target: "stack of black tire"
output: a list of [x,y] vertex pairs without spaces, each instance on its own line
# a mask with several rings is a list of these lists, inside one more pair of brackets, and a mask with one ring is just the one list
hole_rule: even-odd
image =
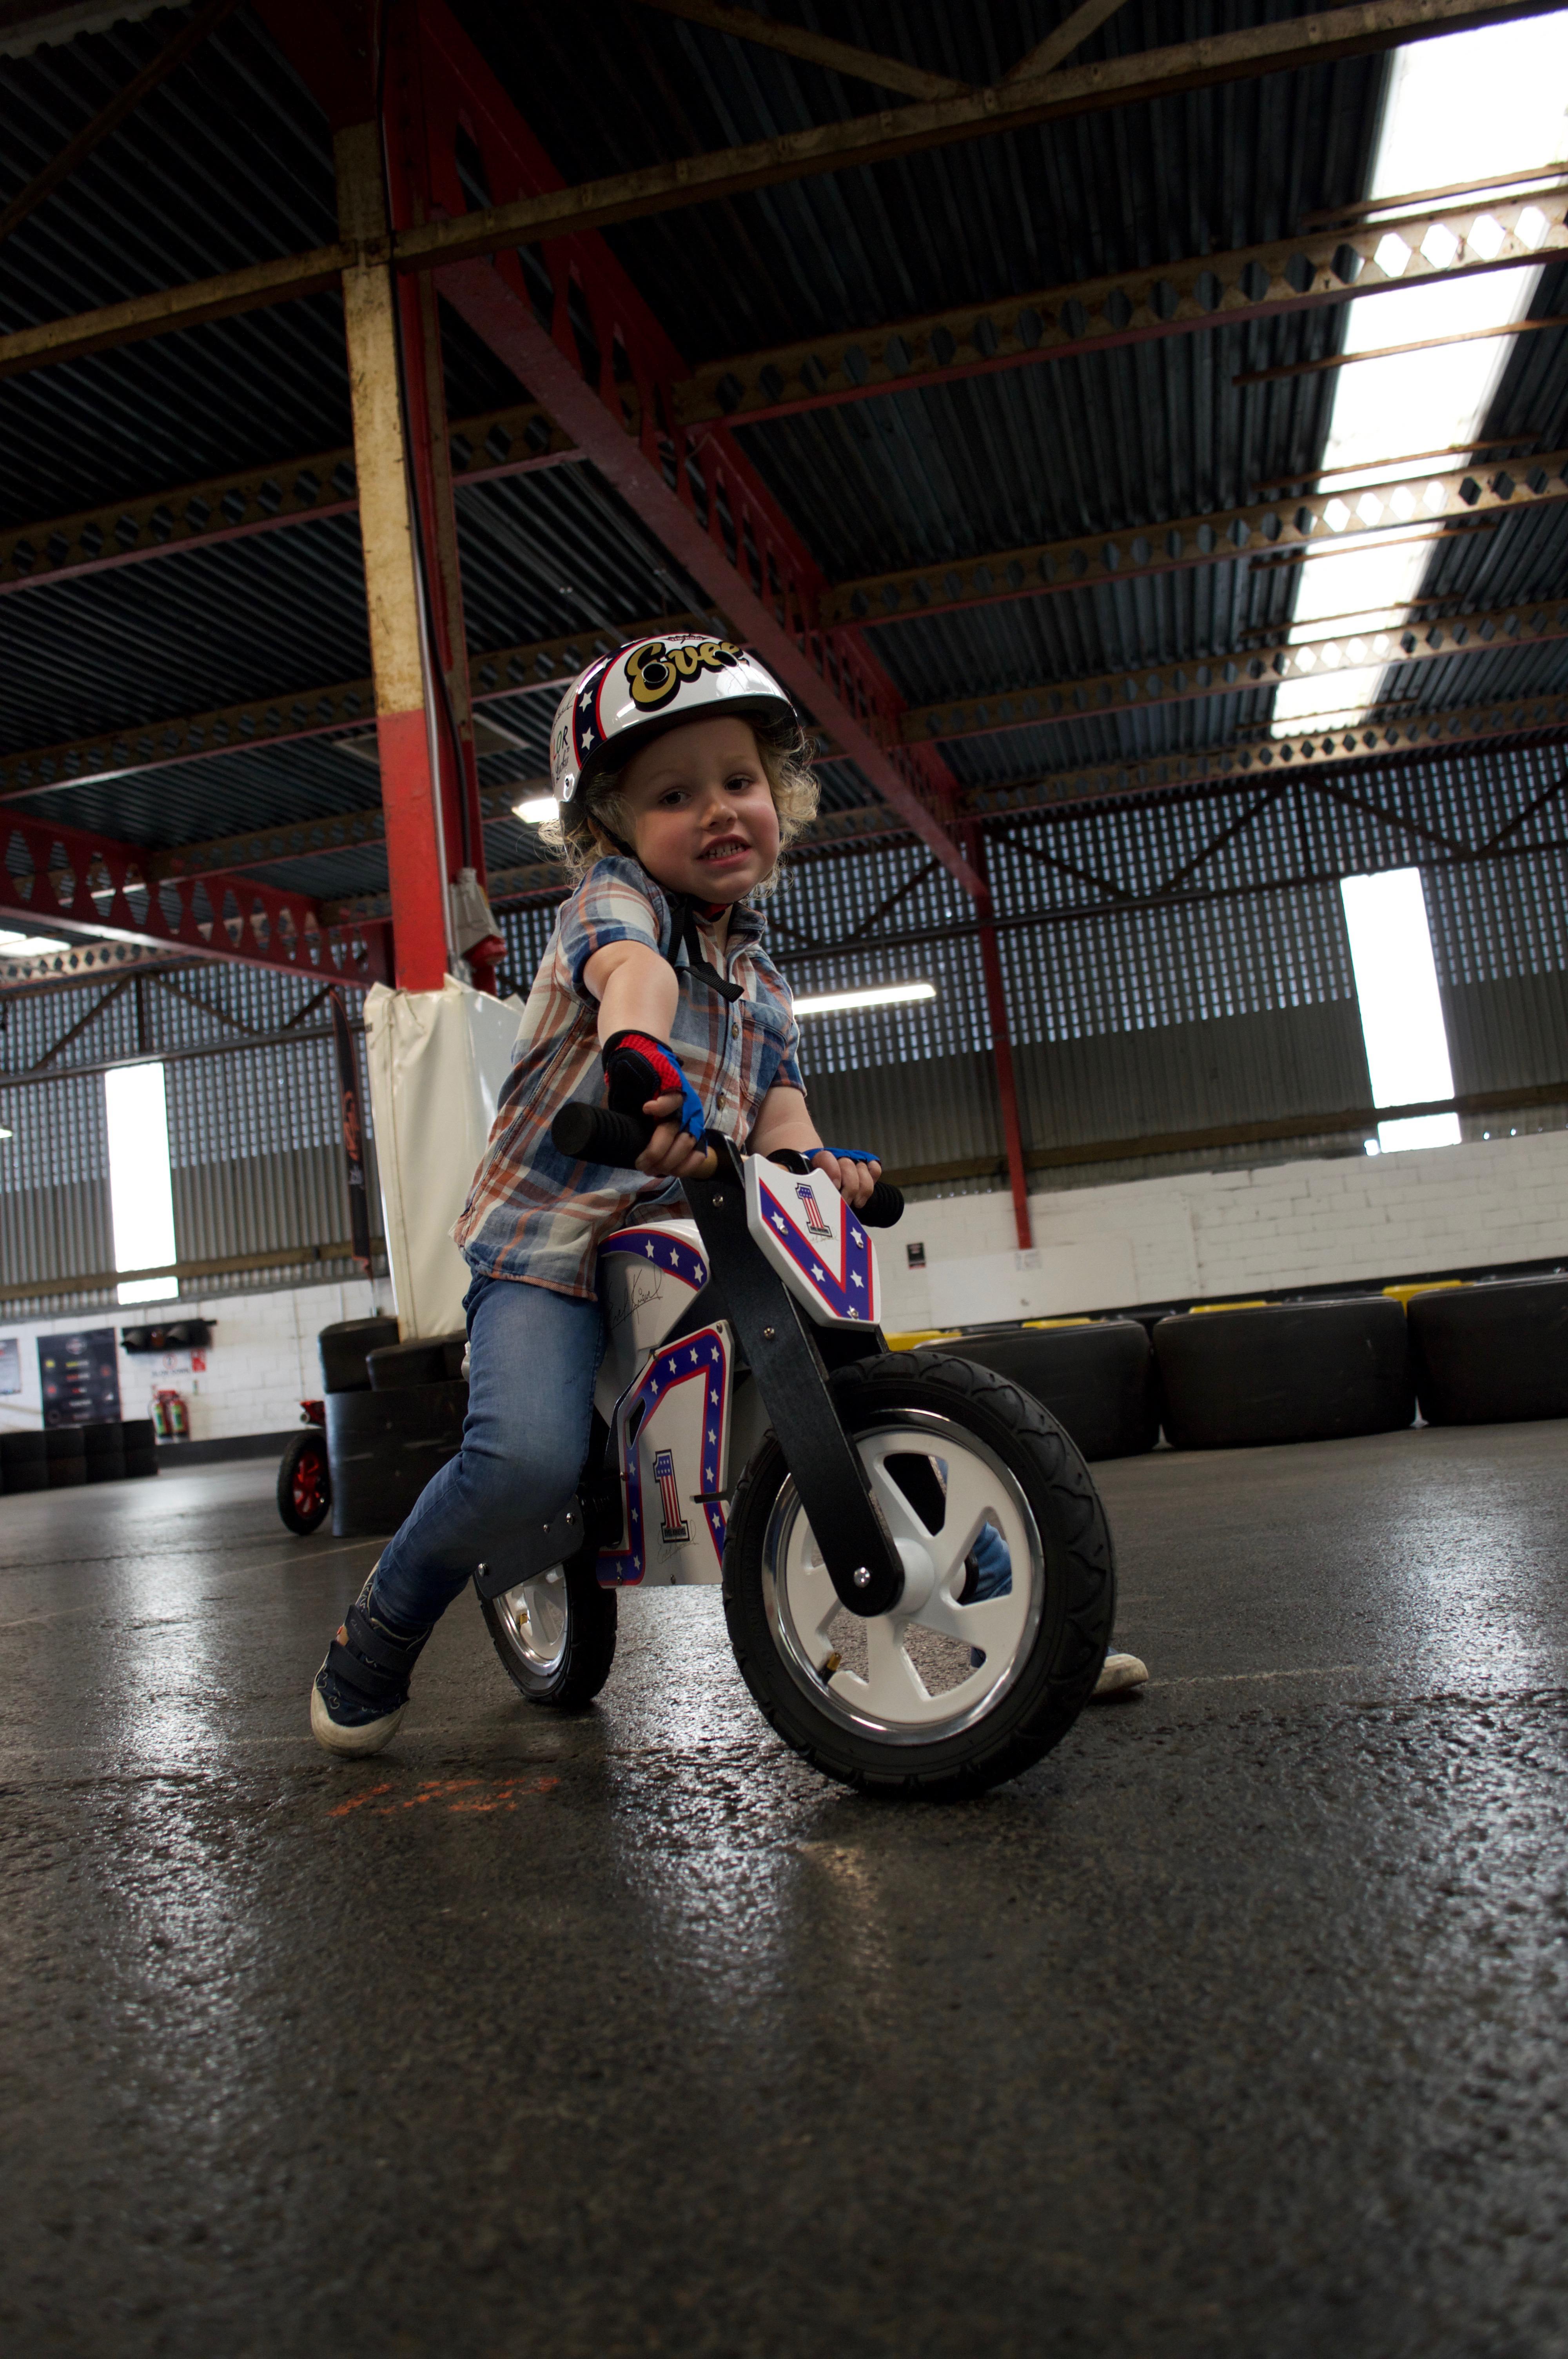
[[463,1334],[402,1344],[395,1319],[345,1321],[321,1331],[319,1347],[325,1399],[334,1535],[342,1538],[391,1533],[404,1520],[432,1475],[456,1453],[460,1445],[469,1386],[460,1373],[466,1340]]
[[998,1371],[1034,1395],[1059,1420],[1087,1460],[1120,1457],[1152,1449],[1161,1432],[1177,1449],[1217,1449],[1350,1438],[1408,1429],[1419,1411],[1430,1426],[1521,1421],[1568,1417],[1568,1276],[1474,1284],[1414,1295],[1406,1312],[1397,1299],[1378,1294],[1172,1314],[1145,1324],[1128,1319],[962,1337],[947,1347]]
[[113,1420],[0,1435],[0,1490],[12,1493],[66,1488],[157,1474],[158,1465],[152,1419]]
[[1154,1448],[1160,1434],[1160,1415],[1152,1355],[1146,1328],[1134,1319],[1111,1319],[1090,1323],[967,1336],[938,1346],[990,1368],[1033,1395],[1063,1426],[1086,1460],[1096,1461],[1142,1453]]

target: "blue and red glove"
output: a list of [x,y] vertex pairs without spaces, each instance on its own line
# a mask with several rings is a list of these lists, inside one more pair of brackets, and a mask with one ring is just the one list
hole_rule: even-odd
[[826,1147],[816,1151],[829,1153],[840,1161],[851,1160],[862,1163],[879,1163],[883,1159],[877,1151],[857,1147]]
[[701,1140],[707,1126],[703,1105],[669,1049],[651,1037],[634,1030],[622,1030],[603,1044],[602,1063],[608,1087],[608,1103],[613,1112],[642,1114],[647,1100],[664,1094],[676,1093],[681,1101],[676,1125],[695,1140]]

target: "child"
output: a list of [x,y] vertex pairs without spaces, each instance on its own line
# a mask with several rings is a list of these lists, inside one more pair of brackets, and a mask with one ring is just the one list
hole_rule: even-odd
[[[604,1342],[594,1283],[597,1241],[637,1211],[676,1204],[681,1178],[700,1169],[703,1129],[730,1134],[752,1152],[804,1151],[854,1206],[869,1197],[881,1166],[862,1151],[824,1148],[807,1114],[789,991],[760,944],[763,925],[751,900],[773,886],[781,852],[816,812],[805,734],[789,699],[762,664],[738,646],[691,633],[637,642],[587,668],[558,705],[552,738],[552,779],[560,808],[553,836],[576,878],[534,984],[488,1147],[453,1234],[475,1276],[465,1299],[470,1343],[470,1400],[461,1450],[433,1479],[382,1556],[330,1647],[310,1695],[312,1734],[331,1753],[360,1756],[384,1746],[404,1715],[412,1669],[437,1620],[481,1561],[503,1560],[509,1533],[547,1521],[572,1495],[589,1446],[593,1388]],[[598,1103],[606,1084],[611,1106],[658,1118],[633,1176],[563,1157],[550,1142],[550,1122],[568,1099]]]

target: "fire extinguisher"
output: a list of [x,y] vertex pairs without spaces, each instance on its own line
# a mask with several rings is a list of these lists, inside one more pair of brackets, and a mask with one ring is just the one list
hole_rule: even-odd
[[189,1421],[188,1407],[182,1396],[176,1390],[159,1390],[154,1394],[151,1405],[155,1436],[161,1440],[182,1440],[189,1438]]

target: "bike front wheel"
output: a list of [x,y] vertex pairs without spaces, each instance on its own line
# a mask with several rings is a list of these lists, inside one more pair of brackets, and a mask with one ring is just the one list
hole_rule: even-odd
[[946,1799],[978,1793],[1030,1767],[1065,1736],[1095,1686],[1114,1626],[1115,1573],[1110,1533],[1087,1468],[1065,1431],[1038,1402],[990,1371],[946,1352],[894,1353],[838,1371],[832,1389],[904,1563],[904,1593],[891,1614],[858,1618],[840,1604],[779,1446],[771,1433],[748,1466],[734,1500],[724,1560],[724,1603],[732,1648],[752,1692],[778,1734],[825,1774],[866,1790]]

